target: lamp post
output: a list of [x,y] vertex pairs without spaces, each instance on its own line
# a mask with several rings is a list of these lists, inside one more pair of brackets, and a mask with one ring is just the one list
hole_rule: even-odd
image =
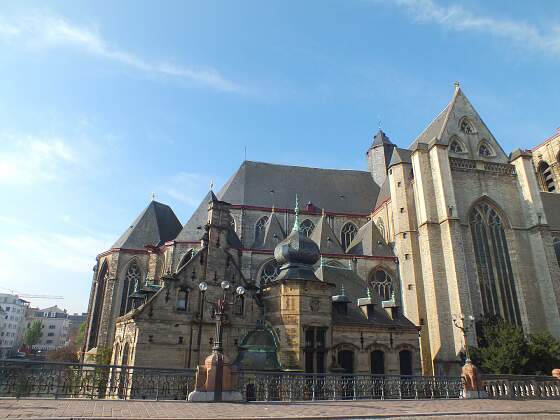
[[474,323],[474,316],[470,315],[466,316],[463,313],[458,315],[453,315],[453,324],[462,332],[465,346],[465,355],[467,363],[471,361],[470,357],[467,334],[471,329],[471,328]]
[[222,296],[215,301],[206,299],[206,292],[208,288],[208,284],[204,281],[200,282],[198,286],[201,293],[203,302],[210,304],[214,308],[215,326],[215,337],[212,348],[212,352],[216,357],[216,370],[214,396],[214,401],[221,401],[222,397],[222,387],[223,377],[224,359],[222,342],[223,324],[226,318],[226,308],[235,304],[235,300],[240,298],[247,292],[243,286],[236,287],[232,300],[228,300],[228,293],[232,290],[232,285],[229,281],[225,280],[220,283],[222,291]]

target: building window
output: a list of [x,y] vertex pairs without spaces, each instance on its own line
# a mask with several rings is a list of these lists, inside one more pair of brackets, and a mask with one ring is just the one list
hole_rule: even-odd
[[49,325],[48,329],[49,328],[50,329],[54,329],[57,327],[54,325]]
[[462,146],[458,140],[452,140],[449,147],[450,151],[454,153],[463,153],[464,151]]
[[412,369],[412,355],[411,351],[407,350],[400,350],[399,354],[400,374],[404,376],[410,376],[413,374]]
[[177,296],[176,305],[176,309],[179,311],[187,311],[188,300],[188,296],[189,294],[188,289],[184,288],[181,288],[178,292]]
[[370,282],[372,289],[378,293],[382,300],[390,300],[392,295],[393,289],[392,279],[386,271],[382,269],[377,269],[371,277]]
[[52,337],[55,335],[53,332],[49,332],[47,335],[47,336]]
[[122,291],[120,311],[119,314],[123,315],[131,309],[129,296],[139,285],[141,277],[141,273],[136,261],[132,261],[129,265],[123,282],[123,287]]
[[340,350],[338,353],[338,362],[339,366],[343,369],[345,373],[350,374],[354,373],[354,352],[351,350]]
[[505,231],[501,218],[495,210],[486,203],[481,203],[471,210],[469,221],[473,242],[477,267],[477,271],[481,294],[484,313],[490,315],[498,315],[511,324],[521,325],[521,321],[517,296]]
[[341,243],[344,251],[346,251],[350,245],[356,235],[358,230],[356,226],[353,223],[349,222],[343,226],[341,233]]
[[460,129],[463,133],[468,134],[473,134],[475,131],[473,126],[469,120],[465,117],[460,122]]
[[556,188],[551,168],[547,162],[541,161],[538,166],[538,176],[541,187],[542,190],[546,192],[554,192]]
[[239,295],[235,297],[235,299],[233,309],[234,314],[236,315],[243,316],[244,312],[244,296],[240,295]]
[[255,243],[260,242],[264,239],[265,232],[267,221],[268,223],[268,217],[266,216],[262,216],[257,222],[255,226]]
[[559,264],[560,267],[560,238],[556,237],[553,241],[554,248],[558,264]]
[[371,362],[371,372],[372,374],[381,375],[385,374],[385,363],[384,352],[380,350],[375,350],[370,353]]
[[326,333],[327,329],[323,327],[308,327],[305,331],[305,373],[324,373],[325,369]]
[[261,271],[260,278],[260,284],[263,285],[268,283],[274,280],[278,276],[280,267],[276,260],[273,259],[267,262],[263,267]]
[[305,219],[300,225],[300,232],[307,237],[310,237],[315,227],[314,223],[310,220],[309,219]]
[[482,142],[479,146],[479,156],[484,157],[491,157],[493,154],[492,150],[488,144],[484,142]]

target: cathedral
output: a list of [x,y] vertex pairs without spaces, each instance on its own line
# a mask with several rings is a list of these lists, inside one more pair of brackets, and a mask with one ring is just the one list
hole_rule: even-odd
[[[458,374],[465,345],[462,331],[454,326],[453,319],[496,315],[528,332],[548,331],[560,339],[560,131],[535,148],[506,154],[457,83],[450,101],[406,149],[397,147],[380,129],[366,153],[367,171],[322,169],[245,161],[218,192],[210,191],[183,226],[169,206],[152,200],[110,249],[98,254],[90,293],[84,361],[92,360],[101,349],[111,349],[111,363],[150,367],[193,368],[202,363],[218,338],[228,359],[246,370],[444,375]],[[222,338],[216,337],[214,300],[225,297],[227,306]],[[476,345],[476,330],[469,327],[466,336],[469,345]]]

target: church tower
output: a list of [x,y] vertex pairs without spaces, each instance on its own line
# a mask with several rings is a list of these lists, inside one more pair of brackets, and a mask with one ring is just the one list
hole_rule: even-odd
[[387,171],[395,146],[384,132],[380,128],[375,136],[372,144],[366,153],[368,161],[368,169],[377,185],[381,186],[387,177]]

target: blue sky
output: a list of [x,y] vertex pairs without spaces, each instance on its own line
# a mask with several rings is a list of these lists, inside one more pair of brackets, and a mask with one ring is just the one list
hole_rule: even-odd
[[456,79],[506,151],[534,146],[560,127],[560,2],[406,0],[288,1],[204,1],[151,2],[131,1],[107,2],[3,2],[0,12],[0,290],[65,296],[65,300],[31,300],[40,307],[56,303],[73,311],[86,311],[94,256],[109,247],[149,201],[152,191],[158,200],[171,205],[184,224],[213,180],[218,189],[242,162],[246,146],[248,159],[320,167],[366,169],[364,155],[379,122],[394,142],[406,147],[448,102]]

